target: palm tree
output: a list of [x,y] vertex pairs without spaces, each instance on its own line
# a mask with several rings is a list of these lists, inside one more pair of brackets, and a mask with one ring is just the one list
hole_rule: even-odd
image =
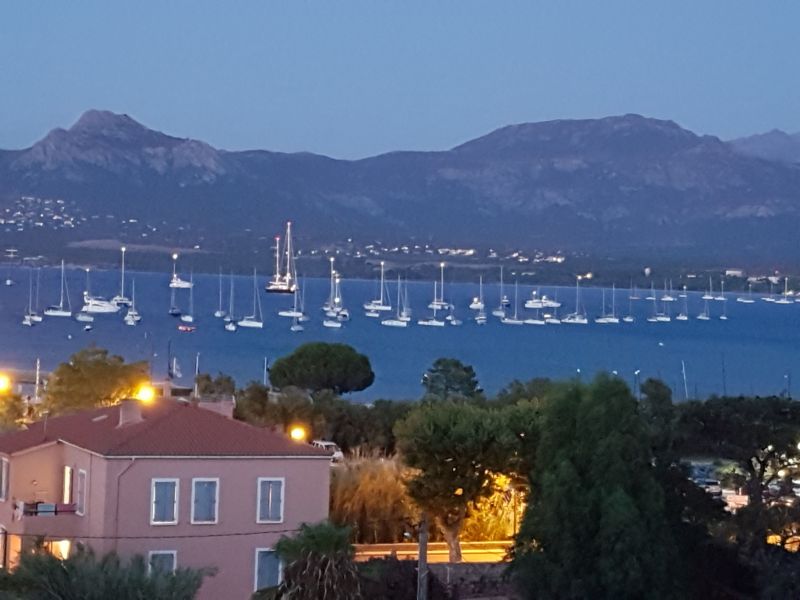
[[361,600],[362,596],[359,575],[353,558],[354,549],[350,542],[350,529],[338,527],[327,521],[312,525],[302,524],[296,537],[282,537],[276,546],[277,555],[285,562],[284,579],[276,596],[282,600],[337,600],[343,598],[354,600]]

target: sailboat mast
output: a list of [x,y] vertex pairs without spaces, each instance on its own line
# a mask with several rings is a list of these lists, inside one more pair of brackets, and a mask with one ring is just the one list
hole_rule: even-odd
[[59,309],[63,311],[64,299],[65,274],[64,268],[65,270],[65,263],[62,258],[61,265],[61,279],[60,294]]
[[440,266],[440,300],[441,304],[444,304],[444,271],[445,263],[441,261]]
[[290,290],[294,284],[295,277],[294,268],[294,259],[293,252],[294,254],[291,231],[291,221],[287,221],[286,240],[286,272],[285,277],[287,285]]
[[276,235],[275,240],[275,272],[273,280],[278,284],[281,280],[281,272],[280,261],[281,257],[280,244],[281,237]]
[[121,250],[121,278],[120,297],[124,298],[125,288],[125,259],[126,247],[122,245]]
[[384,284],[385,262],[381,260],[380,265],[381,269],[380,284],[380,305],[382,306],[384,303],[384,290],[385,282]]

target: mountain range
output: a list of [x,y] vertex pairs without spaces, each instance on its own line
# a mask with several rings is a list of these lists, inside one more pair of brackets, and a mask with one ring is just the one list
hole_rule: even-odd
[[[152,243],[161,234],[190,231],[207,244],[236,240],[270,240],[288,218],[296,222],[301,238],[325,243],[345,239],[429,242],[466,246],[543,248],[624,255],[716,256],[736,260],[784,258],[796,254],[797,231],[800,227],[800,136],[775,132],[727,142],[713,136],[696,134],[672,122],[630,114],[596,119],[551,121],[510,125],[445,151],[398,151],[359,160],[341,160],[310,153],[285,153],[262,150],[224,151],[197,140],[174,137],[150,129],[126,115],[90,109],[69,129],[55,129],[28,149],[0,151],[0,208],[11,206],[22,196],[65,199],[87,217],[113,216],[112,222],[148,223]],[[73,237],[99,235],[97,230],[74,230]]]

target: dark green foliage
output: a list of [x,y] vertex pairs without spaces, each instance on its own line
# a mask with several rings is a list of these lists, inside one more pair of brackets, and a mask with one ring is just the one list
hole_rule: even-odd
[[362,598],[360,580],[356,566],[353,560],[354,550],[350,542],[350,529],[335,526],[327,521],[313,525],[305,524],[301,525],[300,530],[294,537],[282,537],[276,546],[277,553],[285,563],[283,583],[279,587],[277,598],[285,600],[334,600],[341,599],[358,600]]
[[459,536],[467,511],[478,500],[492,493],[492,473],[503,470],[508,454],[508,436],[498,412],[471,404],[442,401],[429,404],[422,404],[410,412],[407,418],[396,425],[397,446],[404,463],[417,470],[408,483],[409,493],[418,506],[432,516],[448,544],[451,562],[459,562],[461,558]]
[[179,568],[173,573],[157,572],[148,573],[148,568],[143,556],[136,556],[124,563],[115,553],[108,554],[98,559],[92,551],[79,546],[73,555],[62,561],[42,549],[21,555],[19,565],[13,572],[0,574],[0,597],[9,600],[129,600],[192,600],[196,595],[205,576],[212,575],[214,571]]
[[228,397],[233,396],[236,390],[235,382],[231,376],[223,373],[218,373],[216,377],[212,378],[210,374],[206,373],[201,373],[196,376],[196,382],[198,393],[201,397],[209,396],[214,397]]
[[121,356],[110,355],[108,351],[94,346],[90,346],[72,355],[68,362],[60,364],[53,372],[48,380],[43,406],[51,416],[58,414],[113,404],[132,396],[141,384],[149,381],[148,367],[146,362],[126,363]]
[[572,385],[556,391],[544,407],[540,441],[531,482],[531,499],[517,543],[514,566],[521,589],[528,597],[537,599],[588,598],[599,599],[682,598],[681,582],[670,578],[676,555],[666,519],[663,493],[653,474],[648,431],[638,414],[637,403],[621,379],[600,376],[589,386]]
[[[417,562],[410,560],[399,560],[393,557],[382,559],[372,559],[360,566],[363,594],[365,598],[385,600],[415,600],[417,596]],[[442,582],[429,570],[428,575],[428,600],[448,600],[451,598]]]
[[316,342],[302,345],[291,354],[276,361],[270,369],[270,379],[273,385],[279,388],[294,386],[310,391],[331,390],[338,394],[364,390],[374,382],[374,375],[369,360],[365,355],[357,353],[355,349],[345,344]]
[[438,358],[423,376],[422,381],[427,396],[432,396],[440,399],[455,398],[473,399],[482,398],[482,391],[479,386],[476,374],[473,367],[464,364],[458,360],[450,358]]
[[11,430],[18,428],[23,419],[26,415],[27,409],[25,402],[19,394],[9,394],[5,395],[0,395],[0,432]]
[[552,390],[555,384],[549,378],[535,378],[525,382],[514,380],[499,391],[493,402],[499,405],[514,405],[521,401],[529,401],[540,400],[546,397]]

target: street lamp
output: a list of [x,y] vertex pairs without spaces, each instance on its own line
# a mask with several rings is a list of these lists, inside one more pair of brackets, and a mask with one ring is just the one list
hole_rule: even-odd
[[634,372],[634,389],[636,393],[637,397],[637,400],[641,400],[641,391],[639,383],[639,376],[641,371],[637,368]]
[[4,373],[0,373],[0,394],[6,394],[10,392],[12,385],[10,376]]
[[155,398],[156,393],[154,388],[149,384],[142,384],[136,391],[134,396],[136,400],[140,401],[144,404],[148,404],[152,402]]
[[301,442],[307,440],[307,432],[305,428],[300,425],[296,425],[291,428],[289,432],[290,438],[295,441]]

